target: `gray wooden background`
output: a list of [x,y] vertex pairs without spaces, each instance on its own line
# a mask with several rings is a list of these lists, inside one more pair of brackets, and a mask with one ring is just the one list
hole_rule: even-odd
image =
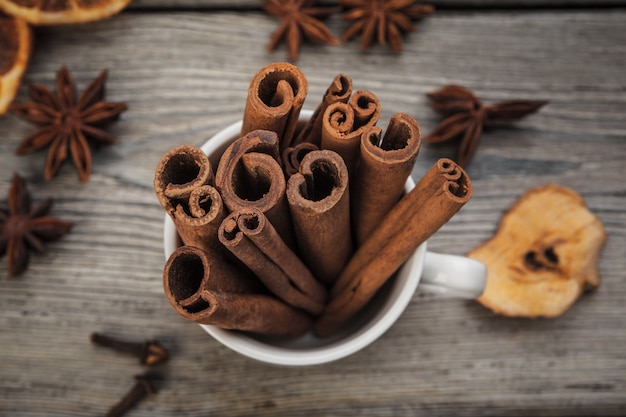
[[[331,364],[302,368],[285,368],[254,362],[220,345],[197,326],[177,317],[161,292],[163,212],[152,190],[153,171],[159,158],[172,147],[185,143],[199,145],[222,127],[241,118],[250,78],[265,64],[287,59],[284,45],[270,55],[263,49],[278,21],[260,11],[257,1],[136,0],[128,10],[106,21],[75,26],[36,28],[33,56],[24,80],[53,86],[55,73],[62,63],[68,65],[81,89],[104,68],[109,68],[108,100],[129,102],[130,109],[109,130],[120,137],[120,144],[95,152],[93,176],[87,184],[79,183],[73,167],[66,163],[55,180],[46,183],[41,176],[46,153],[17,157],[12,152],[33,127],[10,115],[0,118],[0,200],[4,203],[13,171],[26,177],[36,202],[50,195],[57,200],[51,215],[76,222],[71,234],[50,245],[47,256],[33,256],[27,273],[14,280],[7,278],[5,258],[0,261],[0,416],[101,416],[132,386],[132,376],[143,371],[134,359],[92,346],[88,337],[94,330],[129,339],[157,338],[171,350],[171,361],[153,371],[160,375],[159,394],[141,403],[129,416],[327,416],[626,415],[626,2],[614,0],[439,1],[440,10],[417,25],[420,31],[406,36],[404,54],[398,55],[378,46],[363,54],[355,41],[333,47],[304,44],[298,64],[309,80],[310,89],[305,108],[314,108],[331,79],[340,71],[352,76],[356,88],[372,89],[383,102],[382,127],[393,113],[404,111],[414,116],[427,133],[441,120],[430,108],[424,94],[449,83],[464,84],[487,102],[512,98],[547,99],[551,104],[526,120],[485,133],[468,171],[474,183],[474,198],[429,241],[433,251],[463,254],[492,235],[503,212],[528,188],[552,182],[575,189],[604,224],[610,237],[600,259],[601,289],[582,297],[563,317],[547,320],[512,319],[496,316],[475,302],[415,297],[398,322],[379,340],[353,356]],[[417,179],[438,157],[455,155],[455,144],[423,146],[414,174]],[[336,15],[327,23],[338,36],[347,25]],[[17,101],[29,99],[23,86]]]

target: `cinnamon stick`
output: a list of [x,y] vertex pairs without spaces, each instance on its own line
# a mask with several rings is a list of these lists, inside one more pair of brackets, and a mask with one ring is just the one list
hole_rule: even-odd
[[306,78],[299,68],[286,62],[269,64],[256,73],[250,84],[243,117],[243,121],[241,134],[244,135],[255,130],[269,130],[277,133],[280,140],[280,148],[281,152],[291,144],[300,112],[308,91],[308,84]]
[[225,218],[220,227],[218,234],[220,241],[239,259],[252,270],[271,292],[290,305],[304,310],[314,315],[321,314],[327,295],[323,286],[317,282],[309,270],[282,240],[264,214],[259,210],[253,207],[238,209]]
[[386,131],[381,141],[382,129],[375,127],[371,127],[362,134],[360,144],[360,160],[352,181],[353,189],[351,196],[352,217],[357,245],[362,244],[370,233],[374,230],[388,211],[395,205],[402,195],[405,182],[411,173],[420,148],[421,140],[421,133],[418,122],[410,116],[404,113],[397,113],[391,117]]
[[[418,224],[422,222],[426,225],[425,218],[418,217],[426,202],[445,191],[447,187],[455,188],[455,184],[459,185],[461,193],[465,192],[465,196],[461,202],[471,197],[471,183],[468,176],[459,165],[447,158],[440,158],[426,173],[411,192],[398,201],[383,219],[379,225],[359,248],[344,269],[340,278],[332,288],[333,297],[347,288],[349,283],[359,271],[365,267],[380,251],[381,246],[388,244],[404,230],[409,219]],[[447,191],[444,196],[449,196]]]
[[368,90],[357,90],[350,98],[349,103],[354,110],[355,116],[356,127],[359,128],[363,126],[376,124],[380,116],[381,108],[379,100],[375,94]]
[[213,170],[206,154],[199,148],[188,145],[182,145],[167,152],[160,160],[155,171],[154,188],[160,203],[172,219],[179,235],[184,244],[197,247],[207,251],[225,252],[217,239],[217,229],[226,213],[222,200],[216,189],[208,184],[214,184]]
[[331,150],[319,150],[308,153],[303,159],[298,173],[291,176],[287,185],[287,197],[294,224],[297,242],[303,261],[311,270],[315,277],[326,284],[331,284],[336,279],[352,253],[352,244],[350,220],[350,210],[349,181],[347,169],[341,156]]
[[193,246],[208,252],[216,251],[222,255],[224,254],[223,247],[217,238],[217,231],[221,222],[227,213],[226,209],[219,193],[213,186],[208,185],[204,185],[193,190],[190,195],[186,207],[182,204],[177,205],[173,219],[178,233],[185,245]]
[[168,273],[169,281],[164,282],[167,297],[175,296],[176,300],[182,300],[191,297],[200,290],[212,290],[221,292],[240,293],[254,293],[263,291],[263,287],[258,279],[249,270],[241,269],[227,262],[217,262],[215,257],[199,248],[190,246],[180,246],[171,254],[164,268]]
[[319,147],[321,143],[322,120],[326,109],[332,104],[338,102],[347,103],[352,93],[352,79],[348,76],[340,73],[335,77],[326,91],[321,102],[314,111],[313,114],[304,127],[298,134],[292,145],[293,146],[302,143],[311,143]]
[[170,304],[180,317],[197,323],[212,325],[227,329],[233,329],[269,335],[286,336],[299,336],[310,330],[312,319],[304,312],[289,306],[270,295],[249,293],[252,289],[245,286],[237,286],[243,282],[224,280],[223,270],[217,270],[216,265],[200,249],[188,247],[179,247],[169,258],[164,268],[163,279],[165,293]]
[[275,132],[264,130],[255,130],[236,140],[225,150],[220,159],[216,174],[216,185],[220,192],[224,202],[230,211],[235,211],[245,207],[255,207],[267,216],[282,238],[291,248],[295,248],[295,237],[285,194],[286,182],[282,168],[277,161],[279,157],[278,146],[278,137]]
[[181,145],[170,150],[164,154],[158,163],[155,170],[154,187],[157,197],[159,201],[168,214],[173,215],[178,204],[184,204],[193,190],[199,187],[207,184],[214,185],[214,177],[212,167],[208,158],[204,152],[199,148],[191,145]]
[[312,143],[304,142],[291,147],[286,148],[282,156],[283,158],[283,167],[285,174],[287,178],[294,174],[298,171],[303,158],[310,152],[315,150],[319,150],[319,147]]
[[366,90],[359,90],[352,95],[348,103],[338,102],[329,105],[323,115],[321,137],[321,149],[330,149],[341,155],[346,164],[349,174],[353,172],[358,160],[359,154],[360,138],[364,131],[377,123],[381,110],[378,98],[372,93]]
[[404,196],[385,217],[377,228],[357,251],[341,274],[331,292],[331,299],[322,315],[314,325],[314,330],[317,335],[323,337],[331,335],[337,331],[367,303],[379,289],[410,256],[416,248],[448,221],[471,197],[472,189],[469,177],[456,163],[447,159],[440,159],[429,171],[411,192]]

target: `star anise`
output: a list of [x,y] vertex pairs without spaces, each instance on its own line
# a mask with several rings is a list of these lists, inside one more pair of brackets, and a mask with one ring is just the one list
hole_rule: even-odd
[[24,180],[18,174],[14,174],[8,197],[8,210],[0,209],[0,256],[7,255],[9,277],[14,277],[22,273],[27,267],[29,259],[29,249],[41,254],[46,251],[45,242],[57,240],[68,232],[72,226],[72,223],[52,217],[46,215],[53,205],[53,200],[49,199],[31,208],[31,198]]
[[282,20],[279,26],[271,36],[269,44],[267,46],[268,51],[274,51],[280,41],[285,38],[287,44],[289,60],[296,61],[298,58],[299,50],[302,34],[307,39],[325,44],[336,45],[340,42],[330,31],[321,20],[340,10],[340,7],[315,7],[315,0],[263,0],[263,7],[266,12],[278,17]]
[[118,141],[100,128],[103,125],[117,119],[121,113],[127,109],[127,104],[107,102],[104,101],[107,70],[102,71],[98,78],[91,82],[77,100],[75,84],[67,68],[63,65],[57,73],[56,88],[56,95],[45,86],[31,84],[28,91],[34,102],[13,105],[11,109],[14,114],[41,127],[24,139],[15,152],[19,155],[28,154],[49,146],[44,176],[46,180],[53,179],[69,152],[78,171],[80,180],[84,182],[88,180],[91,173],[92,158],[88,140],[92,140],[99,144],[112,144]]
[[464,87],[456,85],[448,85],[434,92],[427,94],[434,109],[447,117],[423,140],[427,143],[439,143],[461,137],[461,141],[457,159],[459,165],[464,166],[468,163],[477,147],[483,129],[489,122],[498,121],[514,121],[537,111],[549,101],[539,100],[505,100],[490,105],[486,105],[474,95],[471,91]]
[[413,21],[426,16],[434,12],[434,6],[417,3],[413,0],[339,0],[340,4],[350,9],[342,15],[342,19],[356,21],[342,34],[342,41],[347,41],[362,33],[361,48],[365,50],[371,46],[375,39],[382,45],[388,43],[392,50],[396,52],[402,52],[402,38],[404,33],[416,31]]

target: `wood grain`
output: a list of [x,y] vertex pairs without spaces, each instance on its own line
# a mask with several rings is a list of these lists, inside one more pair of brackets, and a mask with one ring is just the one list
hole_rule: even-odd
[[[314,108],[332,78],[340,71],[352,76],[356,88],[369,88],[380,97],[383,109],[382,125],[399,110],[415,116],[426,133],[441,119],[430,109],[424,94],[450,82],[466,85],[487,102],[512,98],[548,99],[551,103],[531,118],[486,133],[468,170],[474,185],[474,199],[429,241],[433,251],[463,254],[492,234],[503,211],[528,188],[552,181],[579,191],[607,228],[609,239],[600,259],[601,289],[585,296],[562,317],[548,321],[499,318],[475,303],[416,296],[392,330],[363,351],[333,364],[297,369],[269,366],[241,357],[210,338],[200,328],[177,317],[161,292],[163,212],[152,190],[152,177],[158,158],[170,148],[185,143],[200,145],[223,126],[240,119],[251,75],[267,63],[285,59],[285,48],[268,55],[263,48],[276,22],[260,12],[134,12],[89,25],[37,29],[34,52],[25,80],[53,86],[55,72],[63,62],[72,70],[80,89],[103,68],[109,68],[108,99],[128,102],[130,108],[111,129],[121,143],[95,152],[94,172],[89,183],[80,184],[71,165],[65,164],[55,181],[42,181],[43,154],[15,157],[11,152],[33,127],[9,115],[0,119],[0,196],[6,195],[13,170],[25,176],[36,201],[50,195],[57,200],[51,214],[75,222],[75,229],[61,241],[51,244],[46,255],[32,257],[28,273],[13,281],[7,277],[5,260],[0,261],[0,416],[100,416],[132,386],[132,376],[143,371],[134,359],[90,345],[89,333],[99,331],[129,339],[158,338],[171,349],[172,360],[154,372],[161,374],[160,393],[142,403],[130,416],[220,416],[479,415],[623,415],[626,411],[626,286],[626,183],[626,54],[625,9],[588,12],[441,12],[421,23],[419,32],[407,36],[403,55],[395,55],[383,46],[362,54],[356,41],[335,47],[304,45],[298,64],[309,79],[310,89],[305,108]],[[455,145],[423,146],[413,177],[418,178],[441,156],[454,156]],[[330,21],[331,29],[339,34],[344,25],[338,18]],[[28,100],[23,86],[17,101]]]
[[[420,3],[431,4],[437,8],[450,9],[479,8],[494,8],[498,9],[517,8],[570,8],[587,7],[602,8],[620,6],[626,4],[625,0],[604,0],[600,1],[590,0],[424,0]],[[185,9],[204,10],[257,10],[261,7],[260,0],[133,0],[127,8],[132,9],[174,9],[181,10]],[[316,5],[338,5],[338,0],[317,0]]]

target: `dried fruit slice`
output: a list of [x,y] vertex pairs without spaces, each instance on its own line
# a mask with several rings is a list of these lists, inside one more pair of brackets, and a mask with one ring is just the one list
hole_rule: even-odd
[[588,210],[582,197],[571,189],[553,184],[549,184],[527,191],[503,217],[495,236],[472,250],[468,256],[486,264],[488,271],[486,287],[478,301],[495,312],[508,316],[531,317],[555,317],[561,315],[578,299],[585,289],[596,289],[600,283],[597,267],[600,251],[606,241],[607,235],[600,220]]
[[18,90],[23,75],[26,70],[31,51],[32,40],[30,28],[24,20],[6,16],[0,14],[0,115],[6,113]]
[[34,25],[50,25],[80,23],[105,19],[123,10],[130,2],[130,0],[0,0],[0,9],[9,15],[21,18]]

